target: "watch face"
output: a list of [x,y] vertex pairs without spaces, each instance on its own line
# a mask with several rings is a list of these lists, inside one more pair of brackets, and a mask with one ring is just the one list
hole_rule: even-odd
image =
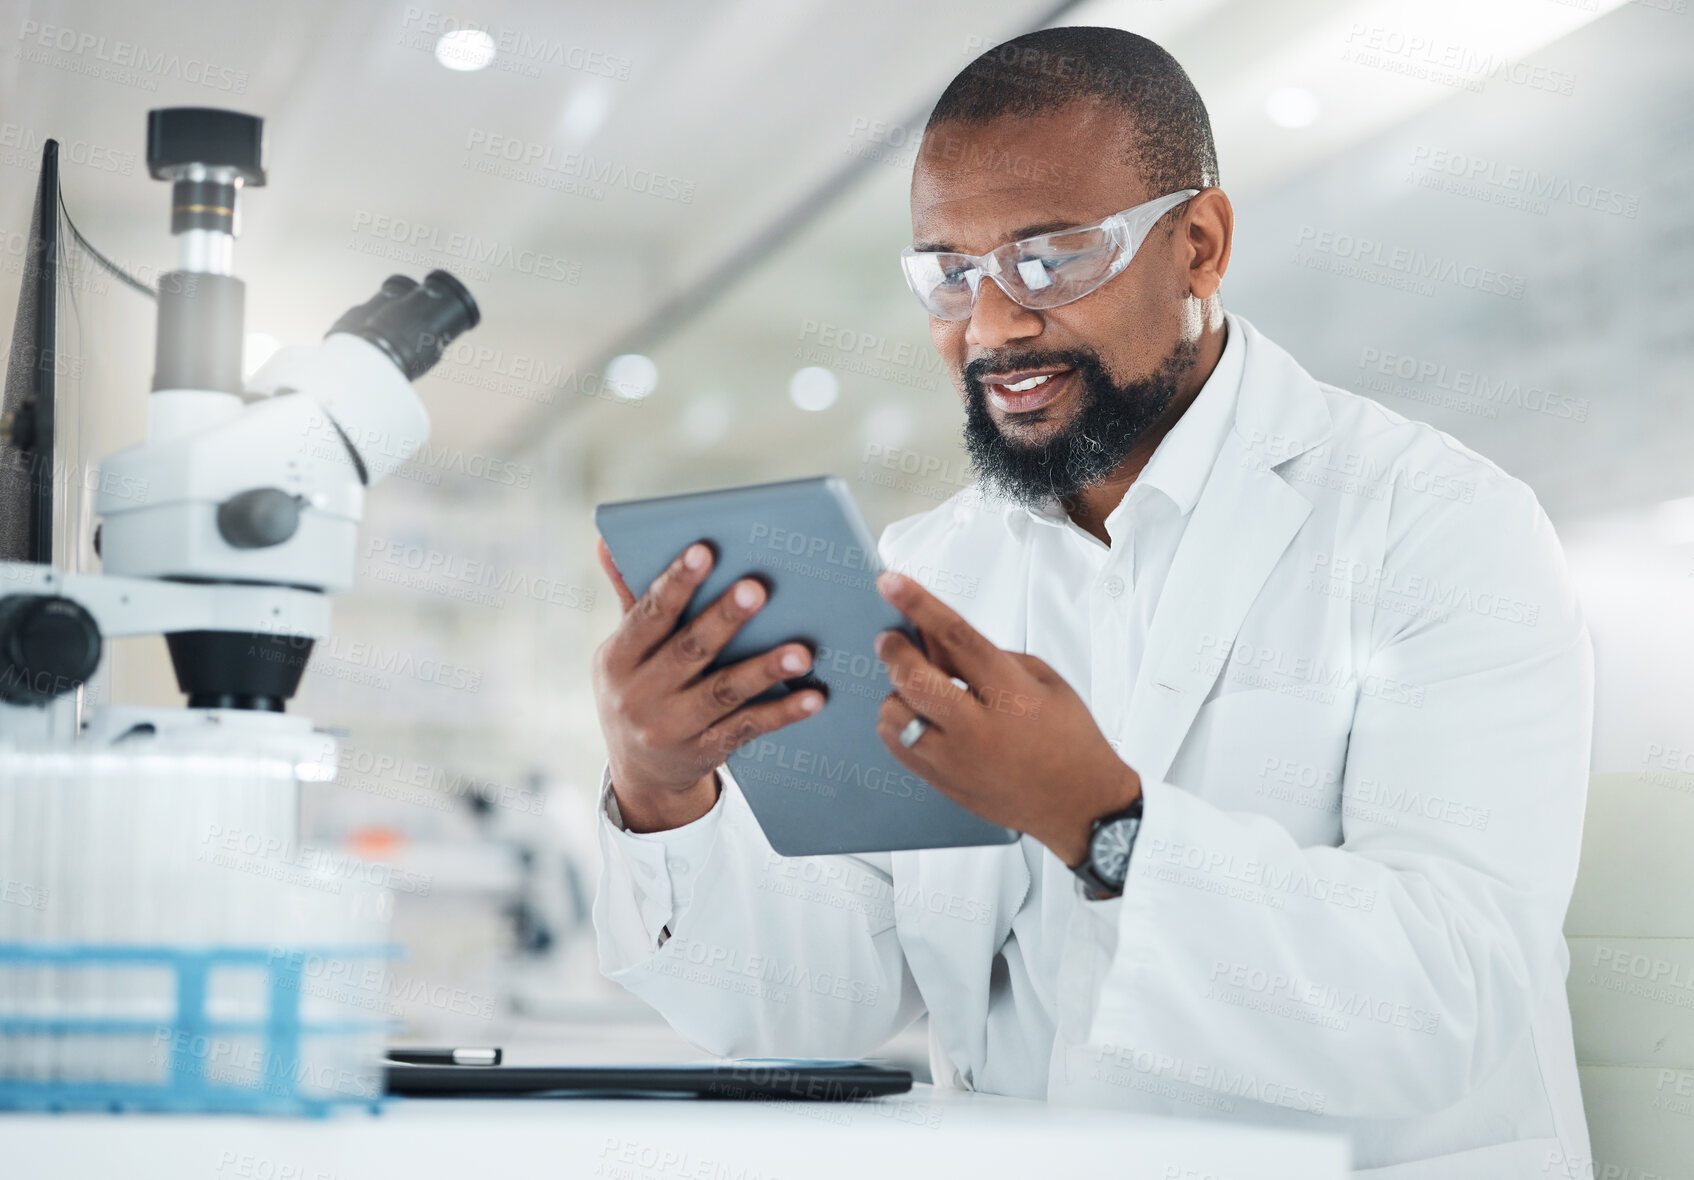
[[1140,823],[1140,819],[1129,815],[1105,824],[1095,832],[1090,848],[1090,860],[1093,870],[1104,880],[1115,885],[1121,885],[1127,875],[1127,868],[1132,845]]

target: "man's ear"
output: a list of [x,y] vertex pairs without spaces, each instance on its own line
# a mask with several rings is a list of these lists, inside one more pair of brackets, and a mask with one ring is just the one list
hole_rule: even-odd
[[1233,208],[1226,195],[1220,188],[1208,187],[1189,200],[1181,225],[1185,236],[1190,294],[1200,301],[1209,298],[1218,291],[1229,262],[1233,237]]

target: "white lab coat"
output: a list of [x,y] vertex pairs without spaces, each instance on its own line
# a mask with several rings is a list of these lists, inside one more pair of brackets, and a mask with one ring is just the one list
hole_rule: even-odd
[[[1260,1122],[1348,1134],[1357,1166],[1385,1178],[1546,1177],[1589,1155],[1564,987],[1569,955],[1560,932],[1578,861],[1592,714],[1592,651],[1552,528],[1529,489],[1447,436],[1317,381],[1242,319],[1230,316],[1247,348],[1234,416],[1169,569],[1126,707],[1096,719],[1143,782],[1145,815],[1122,900],[1085,902],[1060,862],[1030,839],[1004,847],[797,859],[775,856],[732,782],[709,817],[673,832],[635,838],[600,816],[605,863],[595,910],[603,969],[704,1048],[723,1055],[866,1056],[927,1010],[935,1082],[1136,1111]],[[948,571],[937,593],[1003,649],[1030,650],[1029,519],[967,492],[884,533],[886,563]]]

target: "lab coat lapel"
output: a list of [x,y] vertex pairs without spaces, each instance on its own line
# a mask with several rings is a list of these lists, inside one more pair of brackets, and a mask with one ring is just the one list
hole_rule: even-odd
[[[897,924],[913,977],[930,1003],[933,1034],[964,1085],[970,1086],[985,1058],[991,966],[1032,884],[1020,843],[1005,845],[892,853]],[[985,564],[980,533],[927,556],[941,569],[980,570],[978,595],[949,603],[998,646],[1011,651],[1026,650],[1029,552],[1027,546],[1005,546],[1004,526],[997,518],[988,525],[997,544]]]
[[1227,652],[1251,605],[1313,506],[1275,472],[1275,467],[1318,444],[1329,433],[1329,415],[1318,384],[1285,353],[1237,317],[1247,349],[1234,429],[1228,433],[1182,538],[1150,625],[1146,648],[1120,736],[1119,752],[1144,779],[1163,779],[1219,672],[1216,653]]

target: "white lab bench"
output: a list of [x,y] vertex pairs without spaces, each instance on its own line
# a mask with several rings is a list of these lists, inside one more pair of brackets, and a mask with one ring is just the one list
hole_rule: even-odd
[[1348,1175],[1349,1153],[1344,1139],[1203,1121],[1054,1107],[1039,1102],[919,1086],[907,1095],[854,1103],[569,1099],[391,1101],[380,1113],[346,1113],[322,1120],[160,1115],[0,1115],[0,1173],[21,1180],[107,1180],[354,1180],[504,1177],[619,1180],[894,1180],[901,1177],[1041,1180],[1062,1175],[1137,1180],[1338,1180]]

